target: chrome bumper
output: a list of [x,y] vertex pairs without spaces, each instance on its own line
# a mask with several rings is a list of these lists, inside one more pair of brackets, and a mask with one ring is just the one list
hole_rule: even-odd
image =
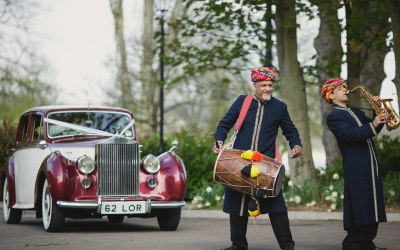
[[[60,207],[67,208],[90,209],[96,209],[100,212],[101,202],[75,202],[61,201],[57,201],[57,205]],[[185,206],[185,201],[169,201],[165,202],[159,201],[155,201],[147,200],[148,208],[147,212],[150,213],[152,208],[153,209],[160,209],[179,208]]]

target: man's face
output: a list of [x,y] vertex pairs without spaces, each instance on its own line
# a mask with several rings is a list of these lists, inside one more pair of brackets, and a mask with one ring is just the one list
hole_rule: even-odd
[[337,104],[343,103],[347,103],[348,99],[348,97],[347,88],[342,85],[341,85],[337,87],[336,87],[332,93],[331,92],[330,98],[332,102],[332,103]]
[[261,100],[266,101],[270,100],[272,95],[274,82],[272,81],[258,81],[253,84],[253,89],[255,92],[256,97]]

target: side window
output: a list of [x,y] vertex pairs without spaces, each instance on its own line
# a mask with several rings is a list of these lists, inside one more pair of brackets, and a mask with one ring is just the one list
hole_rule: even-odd
[[44,131],[42,117],[41,115],[36,114],[32,116],[32,136],[30,141],[34,143],[37,143],[44,139]]
[[27,114],[22,117],[21,117],[18,128],[16,140],[16,145],[25,145],[27,141],[28,130],[29,120],[29,115]]

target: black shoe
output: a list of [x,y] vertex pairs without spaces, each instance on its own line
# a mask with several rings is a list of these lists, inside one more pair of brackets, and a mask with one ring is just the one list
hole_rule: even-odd
[[227,248],[221,250],[247,250],[247,248],[244,248],[234,245],[231,246]]

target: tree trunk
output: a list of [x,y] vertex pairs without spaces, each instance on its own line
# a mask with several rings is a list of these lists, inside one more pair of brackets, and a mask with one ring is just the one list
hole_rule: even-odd
[[142,132],[149,133],[157,133],[159,97],[159,86],[157,83],[159,79],[157,72],[153,69],[154,57],[154,25],[153,21],[154,19],[153,8],[154,0],[146,0],[144,3],[144,30],[142,40],[143,55],[140,74],[142,83],[142,94],[140,120],[147,126],[142,128]]
[[[386,44],[386,36],[389,31],[388,18],[388,14],[385,7],[385,2],[378,0],[361,0],[359,1],[351,1],[346,4],[347,36],[348,36],[347,47],[348,53],[347,60],[348,64],[349,82],[349,88],[352,88],[359,84],[363,84],[372,95],[378,95],[382,82],[385,77],[383,66],[385,56],[388,51]],[[371,105],[364,101],[360,101],[360,92],[351,95],[349,102],[351,106],[362,107],[371,109]],[[371,115],[373,112],[367,112],[367,115]]]
[[133,103],[134,103],[132,94],[131,89],[132,89],[131,84],[129,77],[129,73],[127,65],[127,56],[125,43],[124,36],[123,9],[122,4],[123,0],[110,0],[110,5],[114,19],[115,27],[114,25],[115,31],[115,36],[117,45],[118,59],[117,57],[118,69],[118,81],[120,86],[119,89],[121,93],[121,98],[120,105],[125,108],[129,109],[133,107]]
[[[142,122],[147,124],[145,131],[149,133],[156,133],[158,128],[159,122],[160,87],[159,83],[160,79],[160,68],[153,69],[154,62],[156,59],[160,60],[160,58],[156,58],[154,52],[156,46],[154,42],[154,4],[154,0],[146,0],[144,3],[144,31],[142,39],[143,55],[140,74],[142,82],[142,89],[143,93],[142,98],[142,110],[146,113],[141,113],[141,118]],[[176,37],[177,29],[169,27],[165,19],[164,22],[164,29],[167,29],[164,39],[165,39],[165,44],[169,44]],[[183,11],[183,7],[182,0],[176,0],[174,7],[171,12],[169,22],[174,21]],[[167,57],[170,52],[168,48],[164,46],[164,57]],[[164,85],[164,96],[168,96],[168,89]],[[169,70],[165,70],[166,74]],[[159,27],[158,22],[156,27]],[[168,108],[164,109],[168,111]]]
[[387,0],[387,3],[391,20],[392,29],[393,35],[393,47],[395,59],[395,65],[396,69],[395,73],[395,77],[393,81],[395,84],[398,96],[400,96],[400,1],[398,0]]
[[[318,36],[314,39],[314,46],[318,54],[317,63],[316,61],[318,78],[320,84],[317,89],[328,79],[340,76],[341,68],[341,63],[343,52],[341,45],[341,32],[339,20],[337,14],[337,6],[331,2],[318,1],[314,1],[314,4],[319,8],[320,27]],[[326,122],[326,119],[332,108],[332,105],[327,103],[322,97],[321,100],[322,119],[323,131],[322,139],[325,150],[327,168],[337,159],[341,157],[340,151],[333,133],[329,129]]]
[[[386,3],[379,0],[374,0],[370,2],[368,10],[369,13],[376,13],[366,20],[368,27],[367,34],[369,39],[364,39],[365,47],[363,54],[366,55],[364,60],[360,78],[362,84],[364,84],[369,91],[374,95],[379,95],[382,83],[386,75],[384,71],[384,59],[390,48],[386,44],[386,36],[390,30],[388,21],[389,17],[386,7]],[[370,108],[369,103],[368,106]]]
[[273,58],[272,57],[272,48],[273,44],[272,39],[273,32],[272,21],[273,16],[272,13],[272,0],[268,0],[266,1],[267,7],[264,16],[264,21],[266,22],[265,29],[265,49],[266,49],[265,53],[264,58],[261,58],[262,64],[265,66],[273,66],[272,63]]
[[302,139],[302,155],[294,160],[289,157],[290,173],[291,178],[295,184],[300,185],[306,180],[314,181],[314,165],[312,156],[310,135],[309,128],[307,106],[305,90],[305,84],[297,57],[297,40],[296,29],[297,25],[296,21],[295,0],[282,0],[276,2],[276,21],[277,46],[279,65],[281,74],[280,89],[280,94],[287,104],[289,112],[295,125],[298,129]]
[[[347,56],[348,88],[351,89],[360,84],[360,76],[362,68],[362,60],[364,49],[364,40],[365,31],[367,28],[365,17],[367,14],[368,4],[369,0],[351,0],[346,2],[345,6],[346,12],[347,51]],[[358,90],[351,95],[349,102],[350,106],[360,107],[361,103],[360,94]]]

